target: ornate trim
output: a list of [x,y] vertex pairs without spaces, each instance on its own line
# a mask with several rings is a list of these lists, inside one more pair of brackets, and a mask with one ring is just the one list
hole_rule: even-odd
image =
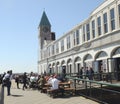
[[75,51],[79,51],[80,47],[81,46],[77,46],[72,49]]
[[87,48],[91,46],[91,42],[88,42],[82,45],[84,46],[82,47]]

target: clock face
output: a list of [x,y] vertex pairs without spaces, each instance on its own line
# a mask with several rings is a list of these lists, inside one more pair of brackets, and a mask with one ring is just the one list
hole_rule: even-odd
[[49,28],[47,27],[43,27],[43,32],[47,33],[49,30]]

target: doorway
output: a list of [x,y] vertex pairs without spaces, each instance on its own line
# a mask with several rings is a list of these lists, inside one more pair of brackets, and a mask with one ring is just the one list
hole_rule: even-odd
[[115,65],[113,66],[115,66],[114,70],[115,74],[115,78],[120,81],[120,58],[115,58]]

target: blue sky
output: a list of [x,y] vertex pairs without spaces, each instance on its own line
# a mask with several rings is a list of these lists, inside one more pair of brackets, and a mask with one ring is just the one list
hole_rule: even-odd
[[52,26],[52,32],[53,30],[56,34],[57,39],[58,38],[60,37],[71,29],[76,25],[89,17],[89,15],[97,6],[101,4],[104,0],[0,0],[0,73],[3,73],[4,71],[11,70],[16,73],[17,72],[29,72],[34,71],[32,72],[37,72],[38,51],[38,26],[44,9]]

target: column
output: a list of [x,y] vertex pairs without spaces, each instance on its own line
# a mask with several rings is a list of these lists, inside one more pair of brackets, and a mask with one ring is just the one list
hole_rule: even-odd
[[108,64],[109,72],[114,72],[114,59],[110,58],[109,60],[108,58]]
[[120,24],[119,19],[119,14],[117,2],[116,0],[115,11],[115,28],[118,29],[119,27],[119,22]]
[[108,22],[108,32],[111,32],[111,21],[110,12],[110,8],[108,8],[108,12],[107,12],[108,14],[107,18]]
[[98,25],[97,20],[97,15],[95,18],[95,38],[99,37],[98,36],[98,26],[97,23]]
[[101,35],[104,35],[104,25],[103,16],[103,12],[101,12]]
[[90,40],[94,39],[93,38],[92,33],[92,22],[90,20],[89,24],[90,28]]

